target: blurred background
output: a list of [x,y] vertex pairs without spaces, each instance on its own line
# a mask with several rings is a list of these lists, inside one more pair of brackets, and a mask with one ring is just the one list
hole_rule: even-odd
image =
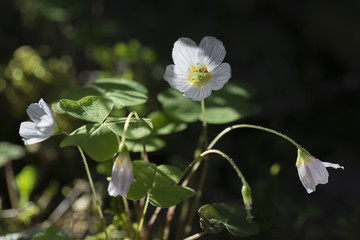
[[[251,101],[261,107],[261,112],[235,122],[257,124],[277,130],[291,137],[322,161],[337,163],[344,166],[345,170],[329,169],[329,184],[317,186],[317,191],[309,195],[300,182],[295,165],[296,149],[283,139],[255,130],[237,130],[226,135],[216,146],[234,159],[247,178],[253,193],[253,214],[261,229],[260,234],[248,239],[360,239],[360,233],[359,137],[360,131],[360,2],[356,0],[336,1],[260,1],[244,0],[175,1],[47,0],[0,1],[0,141],[22,146],[22,140],[18,134],[20,122],[27,120],[26,107],[42,98],[49,103],[92,82],[99,77],[123,76],[141,82],[149,89],[149,101],[146,109],[138,108],[144,117],[152,110],[162,108],[155,96],[169,87],[162,77],[166,66],[172,63],[171,53],[174,42],[180,37],[188,37],[199,43],[204,36],[214,36],[223,42],[227,52],[225,60],[232,66],[232,81],[247,84],[255,90]],[[41,144],[28,147],[18,160],[11,162],[14,174],[24,173],[35,179],[33,185],[24,190],[23,204],[50,195],[41,213],[24,219],[10,229],[4,218],[0,219],[0,235],[20,231],[20,226],[27,232],[36,231],[74,186],[74,180],[86,179],[82,161],[75,149],[58,147],[62,137],[56,136]],[[229,165],[219,158],[212,157],[205,189],[201,203],[224,202],[241,204],[241,183]],[[149,154],[151,161],[158,163],[191,162],[201,128],[199,123],[190,124],[186,130],[166,137],[167,147]],[[0,206],[2,210],[12,208],[5,179],[5,165],[0,170]],[[103,192],[105,208],[109,207],[105,177],[96,171],[97,163],[90,160],[94,176]],[[230,124],[209,126],[210,139]],[[206,235],[202,239],[234,239],[225,231],[219,235]],[[199,231],[197,217],[194,221],[194,232]],[[90,233],[89,227],[83,233]],[[84,235],[74,235],[80,239]]]

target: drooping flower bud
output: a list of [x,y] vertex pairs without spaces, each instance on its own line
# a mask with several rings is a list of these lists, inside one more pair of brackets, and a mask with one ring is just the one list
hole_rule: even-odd
[[125,145],[121,145],[120,147],[120,151],[113,165],[112,174],[111,180],[108,187],[108,191],[109,195],[114,197],[119,195],[123,197],[127,197],[126,196],[134,179],[133,172],[133,167],[132,162],[130,158],[129,153],[126,146]]
[[252,203],[251,190],[249,186],[250,185],[244,184],[242,188],[242,194],[243,200],[245,207],[246,212],[247,210],[247,219],[250,220],[254,217],[251,215]]
[[328,178],[329,174],[325,167],[331,167],[336,169],[340,168],[344,169],[344,167],[337,164],[330,163],[326,162],[322,162],[314,157],[303,148],[298,148],[298,155],[296,163],[296,166],[298,170],[299,177],[303,185],[308,193],[315,191],[316,185],[320,184],[324,184],[328,183]]

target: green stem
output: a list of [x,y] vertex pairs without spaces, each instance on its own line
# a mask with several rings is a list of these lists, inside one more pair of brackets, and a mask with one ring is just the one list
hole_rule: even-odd
[[195,215],[197,212],[197,211],[202,194],[208,169],[208,159],[205,159],[203,169],[201,173],[201,176],[197,193],[196,197],[192,205],[192,207],[190,211],[187,223],[185,227],[185,235],[187,235],[191,232],[193,224],[193,220],[195,219]]
[[80,146],[78,146],[78,149],[82,157],[85,167],[90,185],[93,195],[94,200],[98,210],[103,228],[104,233],[105,235],[105,239],[108,240],[108,236],[106,228],[106,224],[104,216],[102,211],[101,208],[94,185],[89,168],[87,162],[86,158]]
[[131,240],[133,237],[133,233],[132,235],[133,231],[132,226],[131,216],[128,203],[127,199],[124,197],[122,197],[125,209],[125,212],[127,216],[127,219],[129,227],[129,235]]
[[200,155],[202,157],[211,153],[214,153],[219,155],[226,159],[232,166],[241,180],[242,180],[243,185],[249,186],[244,176],[233,160],[228,156],[222,152],[218,150],[212,149],[208,150],[207,150]]
[[138,228],[138,232],[141,233],[142,228],[145,217],[149,203],[149,194],[147,194],[145,205],[143,211],[143,212]]
[[238,124],[240,125],[235,125],[227,128],[217,135],[215,139],[210,143],[207,149],[211,149],[217,142],[219,139],[227,133],[234,129],[241,128],[249,128],[256,129],[268,132],[276,135],[281,137],[285,139],[291,143],[296,147],[299,149],[300,148],[301,148],[299,144],[289,137],[281,133],[274,130],[268,128],[255,125],[247,124]]
[[139,120],[139,118],[138,114],[134,111],[132,112],[128,115],[128,116],[124,126],[123,137],[122,135],[121,144],[123,145],[125,144],[126,136],[127,131],[130,123],[131,118],[134,114]]
[[203,100],[205,99],[201,100],[201,106],[202,114],[202,118],[203,128],[206,129],[207,127],[206,117],[205,110],[205,100]]

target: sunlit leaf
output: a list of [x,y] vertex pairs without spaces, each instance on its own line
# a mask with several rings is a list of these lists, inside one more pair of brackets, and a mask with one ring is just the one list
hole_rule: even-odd
[[[251,95],[251,90],[244,86],[240,86],[232,83],[227,83],[224,88],[218,91],[213,91],[209,98],[205,99],[206,119],[208,123],[215,124],[220,124],[229,123],[240,119],[240,118],[254,114],[260,111],[260,108],[255,104],[248,102],[248,99]],[[198,121],[196,120],[202,119],[202,114],[200,102],[193,101],[190,99],[183,97],[182,93],[173,89],[169,89],[158,95],[158,99],[161,103],[167,115],[175,120],[188,123]]]
[[165,185],[154,188],[151,192],[150,191],[149,197],[151,204],[155,206],[163,208],[167,208],[175,205],[195,195],[196,192],[193,189],[176,185]]
[[[152,127],[153,129],[152,123],[150,119],[142,119],[132,118],[130,121],[128,131],[127,129],[126,138],[129,139],[139,139],[148,136],[152,131]],[[120,136],[124,135],[123,134],[124,126],[127,119],[128,118],[124,118],[112,117],[106,123],[107,126],[113,131]]]
[[123,79],[110,78],[108,79],[100,79],[96,81],[93,85],[96,89],[102,93],[102,95],[112,100],[114,104],[114,109],[120,109],[126,106],[133,106],[145,103],[147,100],[147,89],[141,84],[137,82],[129,80]]
[[67,136],[60,144],[61,147],[72,146],[78,146],[82,147],[85,152],[92,158],[97,161],[104,161],[114,156],[118,152],[118,148],[119,144],[118,138],[115,133],[104,124],[94,123],[96,124],[88,124],[81,127],[77,129]]
[[[162,148],[166,145],[166,142],[163,140],[159,138],[155,137],[148,137],[143,141],[145,141],[146,149],[147,152],[153,152]],[[143,151],[143,147],[142,140],[132,140],[130,139],[125,141],[128,147],[128,150],[132,152],[141,152]]]
[[64,112],[74,117],[87,121],[94,122],[98,122],[100,123],[104,121],[111,111],[113,107],[112,101],[106,98],[97,96],[88,96],[83,98],[78,101],[76,101],[65,99],[60,100],[59,105]]
[[173,184],[178,180],[181,175],[181,171],[175,167],[167,165],[163,165],[157,166],[155,164],[143,161],[134,161],[133,164],[136,183],[132,185],[130,190],[128,194],[128,198],[133,199],[139,199],[144,196],[144,187],[149,195],[150,203],[155,206],[166,208],[177,204],[191,197],[195,194],[195,191],[190,188],[174,185]]
[[171,119],[163,113],[159,111],[157,111],[152,113],[148,116],[151,120],[154,126],[154,131],[155,131],[157,135],[165,135],[170,134],[174,132],[178,132],[183,130],[187,128],[187,124],[180,122],[176,122]]

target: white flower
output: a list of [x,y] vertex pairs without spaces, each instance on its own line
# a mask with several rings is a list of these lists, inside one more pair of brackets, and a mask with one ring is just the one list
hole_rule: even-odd
[[222,42],[213,37],[204,37],[201,41],[198,47],[195,42],[188,38],[181,38],[175,42],[172,53],[173,61],[175,65],[168,65],[163,78],[169,83],[171,87],[184,93],[184,97],[190,98],[194,101],[200,101],[210,96],[212,90],[217,90],[221,89],[231,76],[231,66],[227,63],[221,63],[224,59],[226,52]]
[[25,145],[28,145],[40,142],[45,140],[52,136],[55,132],[57,125],[53,114],[50,107],[46,103],[43,99],[40,99],[39,103],[33,103],[29,105],[27,109],[27,113],[30,118],[33,122],[27,121],[21,123],[19,131],[20,136],[22,136]]
[[331,167],[336,169],[340,168],[344,169],[344,167],[337,164],[330,163],[321,161],[317,159],[311,155],[304,149],[298,149],[298,155],[296,163],[296,168],[297,166],[299,176],[302,183],[308,193],[315,191],[316,185],[320,184],[324,184],[328,183],[328,178],[329,174],[325,167]]
[[124,147],[120,147],[120,151],[113,165],[112,174],[111,180],[108,186],[108,191],[109,195],[114,197],[119,195],[123,197],[127,197],[126,196],[129,191],[131,185],[134,180],[133,171],[133,165],[126,147],[122,146]]

